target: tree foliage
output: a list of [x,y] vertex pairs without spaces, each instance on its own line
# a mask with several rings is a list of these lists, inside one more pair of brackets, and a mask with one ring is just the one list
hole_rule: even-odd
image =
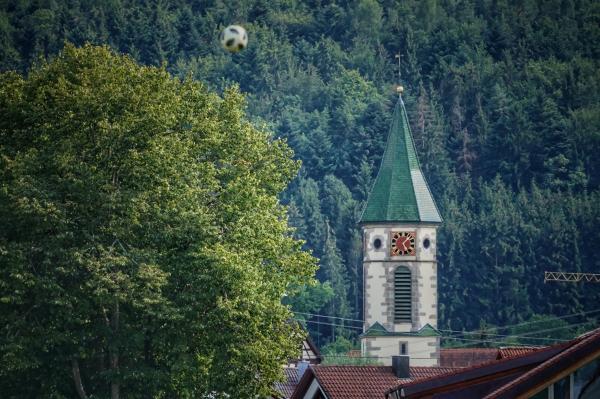
[[198,82],[174,78],[163,68],[138,66],[130,57],[114,55],[107,47],[67,45],[53,61],[34,66],[25,77],[11,72],[0,74],[0,221],[0,355],[3,365],[0,374],[2,397],[102,397],[196,397],[267,394],[288,358],[295,356],[301,335],[288,320],[291,315],[280,299],[309,280],[314,270],[312,258],[291,235],[285,208],[279,204],[277,197],[297,171],[298,163],[292,160],[290,147],[245,120],[243,97],[233,88],[220,98]]

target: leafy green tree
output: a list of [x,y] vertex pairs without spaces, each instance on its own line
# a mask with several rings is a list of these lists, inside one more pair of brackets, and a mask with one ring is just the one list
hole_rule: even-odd
[[285,302],[296,312],[296,318],[305,320],[310,318],[308,314],[317,314],[326,304],[332,300],[334,294],[330,282],[321,283],[317,281],[314,285],[304,285],[298,290],[294,296],[287,298]]
[[299,168],[287,146],[245,121],[243,98],[234,88],[220,98],[195,81],[174,79],[165,69],[139,66],[129,57],[115,55],[106,47],[68,45],[53,61],[33,67],[26,78],[14,73],[0,74],[0,245],[0,387],[3,397],[128,397],[220,397],[228,395],[269,395],[273,381],[282,376],[281,365],[295,355],[301,335],[287,320],[292,316],[280,300],[311,279],[315,262],[291,235],[284,207],[276,199]]
[[368,358],[357,356],[356,357],[351,355],[351,351],[360,352],[360,348],[357,343],[343,336],[337,336],[335,340],[325,345],[324,346],[321,352],[323,357],[323,363],[329,365],[375,365],[383,363],[375,358]]

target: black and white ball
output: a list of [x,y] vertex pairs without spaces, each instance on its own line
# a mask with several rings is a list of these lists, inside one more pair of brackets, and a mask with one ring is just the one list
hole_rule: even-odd
[[223,30],[220,35],[220,41],[223,47],[228,51],[233,52],[237,52],[244,49],[247,46],[248,38],[246,30],[242,27],[238,25],[230,25]]

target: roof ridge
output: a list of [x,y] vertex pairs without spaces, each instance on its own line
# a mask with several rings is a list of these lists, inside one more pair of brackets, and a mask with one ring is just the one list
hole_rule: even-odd
[[453,350],[460,351],[466,351],[470,352],[479,351],[497,351],[501,348],[440,348],[440,350],[447,351]]
[[[404,129],[404,135],[407,146],[407,150],[412,152],[413,159],[414,165],[419,171],[421,168],[418,156],[414,139],[410,126],[408,114],[403,101],[401,97],[400,97],[399,101],[401,105],[401,109],[400,110],[403,116],[404,116],[403,121],[406,129]],[[410,156],[408,159],[409,165],[412,171],[411,159]]]
[[559,349],[562,346],[569,346],[569,343],[561,343],[542,348],[538,351],[534,351],[527,353],[525,353],[512,357],[491,360],[468,367],[456,369],[450,372],[441,374],[424,379],[407,383],[403,383],[387,391],[386,394],[388,394],[399,389],[413,386],[442,378],[448,377],[477,370],[486,367],[494,365],[500,365],[503,363],[514,362],[519,359],[534,355],[534,354],[539,356],[542,352],[550,351]]
[[492,399],[507,392],[519,384],[526,379],[551,366],[569,354],[595,339],[600,338],[600,327],[576,338],[570,342],[570,345],[562,351],[554,355],[550,358],[506,384],[493,391],[484,397],[484,399]]
[[393,366],[388,366],[375,364],[365,365],[349,365],[351,364],[338,365],[328,364],[330,365],[324,364],[319,364],[317,365],[312,365],[309,367],[320,368],[337,368],[335,367],[344,368],[349,368],[353,369],[362,368],[390,368]]
[[[410,126],[408,126],[406,131],[409,131],[408,138],[413,152],[416,169],[423,181],[426,189],[432,202],[435,212],[439,220],[437,221],[442,222],[441,214],[433,197],[431,190],[427,181],[423,173],[420,163],[418,153],[415,142],[414,136],[410,130]],[[418,200],[416,201],[419,218],[422,219],[425,211],[422,207],[425,204]],[[409,125],[409,120],[408,114],[401,97],[400,100],[402,103],[402,109],[404,113],[405,117],[406,124]],[[416,195],[416,191],[415,182],[412,173],[412,167],[411,169],[411,178],[414,190]]]
[[[406,151],[406,162],[409,173],[411,190],[410,191],[410,196],[414,199],[418,220],[421,221],[421,213],[419,207],[419,202],[417,199],[415,183],[413,176],[413,162],[415,163],[415,167],[420,171],[420,166],[418,160],[413,137],[409,122],[408,116],[402,96],[399,96],[398,105],[399,103],[399,110],[401,117],[398,123],[401,129],[402,137]],[[392,191],[390,190],[390,196]]]

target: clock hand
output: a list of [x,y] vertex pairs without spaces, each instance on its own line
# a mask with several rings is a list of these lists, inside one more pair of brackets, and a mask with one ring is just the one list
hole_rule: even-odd
[[410,247],[410,240],[409,238],[405,238],[405,240],[403,242],[403,246],[405,251],[408,251]]

